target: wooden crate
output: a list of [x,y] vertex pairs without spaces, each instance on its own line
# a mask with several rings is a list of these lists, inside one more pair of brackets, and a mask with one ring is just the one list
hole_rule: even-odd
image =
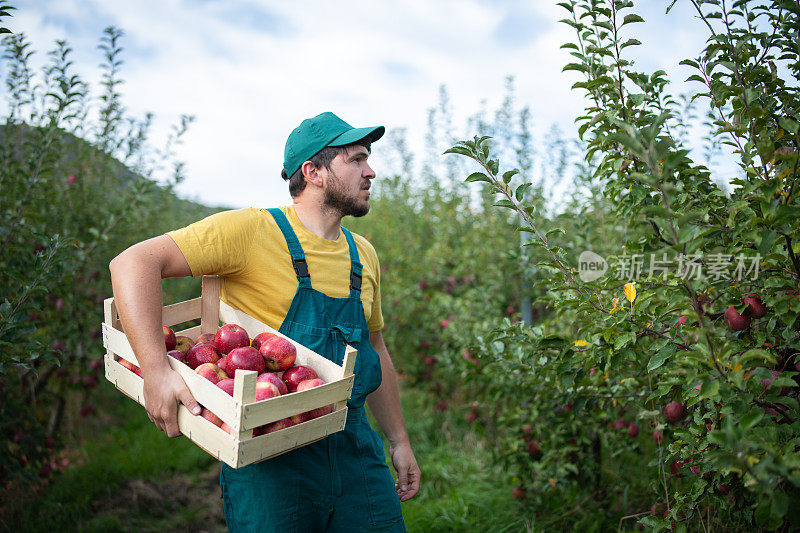
[[[163,307],[162,324],[171,326],[200,318],[201,325],[175,333],[195,339],[201,334],[217,332],[219,321],[241,325],[251,338],[262,332],[270,332],[288,339],[297,347],[296,363],[312,367],[326,384],[314,388],[255,402],[256,371],[239,371],[235,373],[234,392],[231,396],[172,357],[167,358],[172,369],[179,373],[197,401],[215,414],[232,429],[230,434],[201,416],[195,416],[183,405],[178,405],[178,425],[182,434],[215,457],[236,468],[270,458],[321,439],[333,433],[344,429],[347,411],[346,403],[352,392],[356,350],[347,345],[342,366],[336,364],[250,316],[222,302],[219,297],[219,277],[203,276],[201,297]],[[112,297],[104,301],[104,321],[101,326],[104,346],[107,350],[105,357],[105,377],[126,395],[144,406],[143,379],[124,367],[115,359],[115,355],[139,366],[123,329]],[[330,404],[336,404],[332,413],[269,434],[252,437],[252,429],[263,425]]]

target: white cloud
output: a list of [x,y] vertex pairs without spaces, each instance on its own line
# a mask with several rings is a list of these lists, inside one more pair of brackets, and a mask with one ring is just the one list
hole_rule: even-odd
[[[436,104],[439,84],[447,84],[455,117],[456,136],[462,137],[466,117],[476,112],[484,98],[490,111],[502,102],[506,74],[516,77],[517,104],[531,106],[536,126],[546,131],[553,122],[570,134],[574,117],[583,110],[582,94],[569,88],[579,78],[573,73],[560,73],[570,56],[558,46],[573,38],[570,27],[556,23],[566,12],[551,3],[471,0],[374,2],[370,1],[246,2],[155,0],[53,0],[35,5],[20,5],[9,26],[26,33],[36,49],[44,52],[56,38],[65,38],[74,46],[76,67],[88,80],[97,83],[100,54],[96,48],[104,26],[113,25],[124,30],[123,98],[132,115],[155,112],[154,141],[162,141],[182,112],[197,116],[178,152],[187,164],[187,178],[178,193],[211,204],[273,206],[290,202],[285,183],[279,177],[286,134],[304,118],[330,109],[355,126],[384,124],[389,128],[405,128],[418,163],[422,160],[428,108]],[[649,58],[655,63],[677,63],[703,36],[673,31],[675,21],[653,12],[657,54]],[[501,32],[522,32],[529,27],[533,37],[509,35]]]

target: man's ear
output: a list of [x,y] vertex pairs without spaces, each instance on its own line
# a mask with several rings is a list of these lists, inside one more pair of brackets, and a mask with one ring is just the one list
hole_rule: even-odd
[[301,170],[306,181],[313,184],[318,187],[322,187],[322,178],[316,166],[309,160],[307,160],[301,165]]

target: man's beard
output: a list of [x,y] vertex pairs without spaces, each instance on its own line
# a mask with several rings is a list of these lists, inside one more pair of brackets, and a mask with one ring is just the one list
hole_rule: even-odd
[[328,180],[328,186],[324,191],[323,208],[337,211],[342,217],[347,216],[361,217],[365,215],[369,212],[370,208],[369,202],[361,200],[358,197],[348,196],[341,184],[341,180],[332,172],[330,172],[331,179]]

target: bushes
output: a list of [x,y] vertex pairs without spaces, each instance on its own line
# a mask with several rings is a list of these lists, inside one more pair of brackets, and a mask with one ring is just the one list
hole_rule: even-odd
[[[501,199],[498,204],[518,212],[554,277],[542,288],[556,315],[541,328],[499,327],[482,342],[480,352],[503,378],[494,383],[505,422],[505,460],[526,484],[539,490],[577,479],[599,500],[608,496],[610,478],[598,470],[607,457],[636,452],[641,470],[620,472],[620,486],[649,488],[635,503],[641,510],[653,503],[658,509],[640,520],[651,529],[724,525],[729,528],[797,528],[794,509],[800,498],[800,415],[797,399],[798,310],[798,193],[797,180],[798,94],[779,74],[796,69],[797,52],[789,37],[799,27],[797,6],[775,1],[753,6],[738,1],[730,8],[710,1],[695,6],[712,33],[708,47],[687,63],[699,71],[689,79],[703,85],[691,98],[708,98],[714,117],[714,135],[722,137],[738,161],[742,177],[733,180],[730,196],[715,184],[710,173],[675,136],[680,117],[676,100],[667,93],[664,73],[636,73],[623,55],[625,47],[640,44],[628,34],[630,25],[640,21],[629,2],[563,2],[569,16],[564,22],[576,29],[577,42],[564,44],[578,60],[564,68],[586,76],[576,87],[586,91],[590,102],[578,128],[598,179],[605,183],[605,226],[613,232],[624,229],[609,272],[595,281],[582,281],[572,259],[596,245],[596,241],[546,236],[534,208],[521,196],[526,184],[512,181],[513,173],[502,173],[484,138],[460,143],[450,151],[475,159],[484,170],[467,180],[487,182]],[[747,295],[758,295],[768,310],[764,317],[745,320],[746,327],[729,328],[722,315],[730,305],[743,312]],[[529,420],[544,452],[541,458],[526,456],[517,427]],[[687,419],[668,423],[661,410],[675,400],[688,408]],[[599,474],[603,482],[589,484]],[[525,397],[527,406],[513,401]]]
[[[30,69],[31,47],[23,35],[10,35],[4,39],[9,114],[0,128],[0,293],[0,387],[4,401],[0,402],[0,484],[8,489],[19,476],[47,478],[54,467],[66,410],[69,416],[90,416],[93,411],[92,396],[94,388],[103,380],[102,349],[99,324],[102,320],[102,301],[110,295],[109,260],[130,244],[208,215],[214,210],[175,198],[169,184],[181,179],[179,164],[165,187],[148,178],[160,165],[172,163],[172,153],[145,165],[151,151],[147,144],[148,117],[140,121],[126,116],[118,93],[121,32],[109,27],[100,45],[105,57],[101,97],[92,100],[89,86],[72,71],[70,47],[64,42],[58,42],[40,76]],[[167,285],[167,299],[174,301],[200,289],[190,279]],[[191,120],[187,117],[175,131],[175,143]]]

